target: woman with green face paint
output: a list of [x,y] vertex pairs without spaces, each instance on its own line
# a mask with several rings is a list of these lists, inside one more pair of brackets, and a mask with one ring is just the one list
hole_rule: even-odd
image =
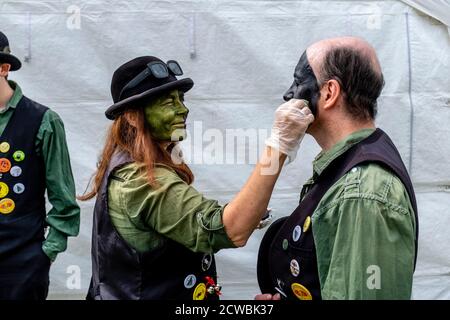
[[291,100],[277,108],[271,136],[267,142],[266,150],[244,187],[228,205],[222,206],[215,200],[207,199],[192,186],[193,175],[186,163],[173,160],[171,153],[175,145],[186,137],[186,119],[189,111],[183,103],[184,93],[192,88],[194,82],[188,78],[179,80],[175,77],[182,74],[180,66],[174,61],[163,62],[156,57],[139,57],[121,66],[114,74],[111,89],[114,103],[106,112],[106,116],[114,121],[109,130],[91,191],[79,199],[86,200],[97,196],[94,212],[92,247],[92,259],[93,271],[88,299],[218,299],[222,289],[217,281],[214,253],[221,249],[243,246],[264,215],[274,186],[286,157],[292,159],[307,128],[314,119],[304,100]]
[[182,91],[174,90],[162,95],[144,106],[145,118],[152,136],[159,141],[182,141],[186,136],[186,124],[185,122],[189,111],[183,103],[184,98],[184,94]]

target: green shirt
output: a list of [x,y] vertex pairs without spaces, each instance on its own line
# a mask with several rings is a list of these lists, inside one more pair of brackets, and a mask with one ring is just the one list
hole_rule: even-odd
[[113,172],[108,191],[108,197],[109,213],[114,226],[123,239],[132,247],[141,252],[150,250],[162,245],[166,237],[177,242],[195,252],[216,252],[221,249],[235,247],[226,234],[222,220],[223,208],[217,201],[207,199],[194,188],[186,183],[169,167],[162,165],[157,165],[154,172],[159,188],[153,188],[148,184],[146,175],[137,163],[131,163]]
[[[77,236],[79,231],[80,215],[80,210],[75,197],[75,188],[65,134],[63,122],[55,112],[49,109],[45,112],[35,140],[35,149],[38,155],[43,157],[45,168],[45,172],[47,195],[49,201],[52,206],[51,210],[47,213],[46,222],[49,227],[48,233],[46,239],[43,244],[43,250],[53,262],[56,258],[57,254],[64,251],[67,246],[67,236]],[[17,105],[23,96],[21,89],[15,82],[9,80],[9,84],[14,91],[14,94],[4,109],[0,111],[0,135],[3,133]]]
[[[330,188],[321,200],[312,217],[312,226],[316,249],[321,292],[323,299],[410,299],[411,295],[415,246],[415,227],[414,212],[404,185],[396,175],[375,163],[358,165],[345,175]],[[321,152],[313,162],[313,176],[303,187],[308,188],[332,160],[371,134],[374,129],[364,129],[350,135],[326,152]]]

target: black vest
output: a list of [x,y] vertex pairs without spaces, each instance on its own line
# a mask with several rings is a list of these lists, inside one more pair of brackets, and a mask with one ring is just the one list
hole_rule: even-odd
[[[303,190],[300,204],[290,216],[281,218],[273,223],[264,236],[259,250],[257,267],[259,284],[262,293],[275,293],[280,292],[283,298],[297,300],[321,299],[321,294],[314,239],[310,224],[311,216],[327,190],[352,168],[363,163],[373,162],[378,163],[398,176],[406,188],[415,214],[416,230],[415,254],[417,258],[418,223],[416,200],[412,184],[406,169],[396,148],[390,138],[380,129],[376,129],[370,136],[355,145],[333,161],[322,173],[308,190]],[[293,236],[299,237],[295,242]],[[297,228],[302,230],[293,230]]]
[[0,299],[11,299],[26,297],[21,290],[21,286],[28,286],[33,283],[48,283],[49,259],[42,250],[42,243],[45,239],[44,237],[46,213],[45,206],[45,168],[43,158],[37,155],[35,148],[35,141],[44,113],[49,109],[25,97],[21,98],[0,139]]
[[92,265],[93,269],[91,283],[87,299],[124,299],[128,300],[143,299],[177,299],[190,300],[217,299],[219,288],[215,291],[217,284],[215,261],[213,254],[195,253],[176,242],[166,238],[162,246],[147,252],[141,253],[130,246],[119,234],[113,225],[108,210],[108,187],[113,171],[133,161],[126,153],[114,154],[111,160],[98,194],[94,210],[94,215],[92,245]]

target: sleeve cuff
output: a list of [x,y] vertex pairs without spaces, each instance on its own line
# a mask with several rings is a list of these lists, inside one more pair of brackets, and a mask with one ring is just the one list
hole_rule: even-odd
[[53,262],[55,261],[57,256],[59,252],[54,250],[52,250],[46,247],[45,242],[44,243],[42,247],[43,252],[47,255],[51,262]]

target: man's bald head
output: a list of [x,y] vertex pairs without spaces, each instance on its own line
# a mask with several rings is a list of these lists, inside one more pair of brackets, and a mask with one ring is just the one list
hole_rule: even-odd
[[311,45],[306,51],[309,62],[316,76],[320,86],[333,79],[339,82],[350,114],[360,119],[374,119],[377,112],[377,99],[380,94],[384,84],[383,76],[379,62],[374,49],[371,45],[362,39],[354,37],[342,37],[322,40]]
[[353,37],[340,37],[338,38],[324,39],[313,44],[306,50],[309,62],[315,73],[318,75],[320,74],[320,67],[327,55],[332,51],[342,48],[349,48],[363,58],[367,59],[370,63],[374,71],[381,75],[382,74],[380,65],[374,48],[367,42],[361,38]]

